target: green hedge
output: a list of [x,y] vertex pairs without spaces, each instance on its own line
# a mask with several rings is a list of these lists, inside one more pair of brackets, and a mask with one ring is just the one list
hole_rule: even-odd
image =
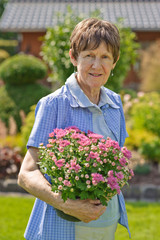
[[5,83],[13,85],[23,85],[36,82],[37,80],[42,79],[47,75],[47,68],[45,64],[39,59],[33,56],[27,55],[21,54],[23,55],[16,55],[5,60],[0,66],[0,76]]
[[0,32],[0,48],[8,52],[10,56],[11,55],[12,56],[16,54],[18,49],[18,40],[15,39],[17,39],[17,35],[14,33],[4,33]]
[[15,119],[17,126],[19,132],[22,124],[20,114],[19,114],[21,109],[22,110],[27,114],[28,114],[32,105],[37,104],[38,100],[44,96],[50,93],[51,91],[50,89],[43,86],[35,83],[36,84],[31,84],[13,87],[8,85],[5,85],[0,88],[0,119],[5,122],[5,123],[8,128],[9,118],[11,115]]
[[8,52],[2,49],[0,49],[0,63],[1,63],[5,60],[10,56]]

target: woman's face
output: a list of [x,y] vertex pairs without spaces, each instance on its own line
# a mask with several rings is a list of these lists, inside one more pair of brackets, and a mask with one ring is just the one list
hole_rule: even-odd
[[81,51],[76,61],[71,55],[71,60],[74,66],[77,66],[77,70],[78,74],[77,75],[77,79],[79,84],[82,89],[86,89],[87,91],[100,90],[100,87],[106,83],[109,77],[111,70],[115,67],[116,63],[113,63],[113,57],[112,53],[103,41],[101,43],[97,49]]

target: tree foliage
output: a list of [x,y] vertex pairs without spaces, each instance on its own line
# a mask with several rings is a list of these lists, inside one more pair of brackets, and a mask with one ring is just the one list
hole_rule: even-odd
[[48,64],[52,72],[50,76],[53,82],[54,81],[59,81],[62,83],[64,83],[67,77],[72,73],[74,69],[72,64],[71,64],[69,56],[70,40],[70,35],[74,27],[78,22],[82,20],[81,18],[76,16],[72,11],[69,7],[66,15],[61,15],[60,13],[57,17],[57,24],[54,28],[50,28],[48,29],[44,39],[41,55],[43,56],[43,60]]
[[[44,60],[49,66],[51,70],[50,80],[54,82],[60,81],[62,85],[74,70],[74,68],[69,58],[70,38],[71,33],[77,23],[82,20],[82,18],[74,14],[71,8],[68,8],[67,14],[63,15],[60,14],[57,18],[58,18],[56,26],[52,28],[48,28],[47,32],[44,38],[41,54]],[[137,56],[138,43],[136,43],[135,38],[135,34],[128,28],[124,28],[122,18],[117,23],[117,27],[119,28],[121,39],[120,59],[117,64],[116,68],[114,70],[114,75],[108,80],[107,87],[118,92],[123,85],[123,81],[129,69],[131,64],[134,64]],[[95,11],[90,15],[95,17],[95,16],[99,18],[100,14],[99,11]]]

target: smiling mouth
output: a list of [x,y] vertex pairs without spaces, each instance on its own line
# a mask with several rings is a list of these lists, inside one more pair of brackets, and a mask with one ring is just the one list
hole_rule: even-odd
[[102,74],[98,74],[94,73],[96,74],[90,73],[88,74],[94,77],[98,77],[102,76]]

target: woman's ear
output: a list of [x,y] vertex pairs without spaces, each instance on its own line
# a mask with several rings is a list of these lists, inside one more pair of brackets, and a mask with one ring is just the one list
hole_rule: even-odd
[[77,66],[77,61],[73,56],[71,50],[71,48],[69,52],[70,60],[72,62],[73,66]]
[[120,56],[119,55],[116,61],[113,65],[113,69],[114,69],[118,61]]

